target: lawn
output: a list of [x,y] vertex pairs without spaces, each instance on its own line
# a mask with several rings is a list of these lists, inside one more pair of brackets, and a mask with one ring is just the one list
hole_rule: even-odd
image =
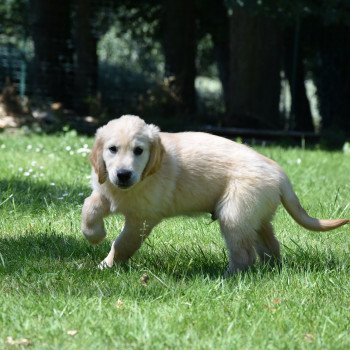
[[[123,217],[112,217],[107,220],[108,237],[104,243],[96,247],[90,246],[80,233],[80,213],[83,200],[89,194],[90,168],[87,157],[93,139],[78,136],[73,132],[66,132],[60,136],[20,135],[0,135],[0,349],[20,348],[29,345],[31,349],[302,349],[350,349],[350,226],[344,227],[329,233],[309,232],[298,226],[281,207],[274,221],[278,237],[282,243],[283,265],[280,270],[257,265],[249,271],[230,278],[222,277],[228,261],[217,223],[211,223],[209,214],[194,218],[176,218],[162,222],[129,263],[102,272],[95,267],[107,254],[112,240],[123,225]],[[326,218],[350,217],[350,154],[293,148],[266,147],[258,150],[280,163],[289,175],[304,206],[312,215]]]

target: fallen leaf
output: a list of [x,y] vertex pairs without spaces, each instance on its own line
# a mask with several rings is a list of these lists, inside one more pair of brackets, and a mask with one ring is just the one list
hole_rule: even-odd
[[147,286],[147,284],[149,280],[149,274],[148,276],[145,272],[141,277],[140,280],[141,284],[145,286]]
[[73,336],[77,335],[78,331],[76,330],[68,330],[67,333],[69,335],[73,337]]
[[12,336],[8,336],[6,339],[6,343],[10,345],[30,346],[32,343],[29,339],[25,338],[17,339],[13,339],[13,337]]
[[117,309],[121,309],[124,305],[124,302],[120,299],[118,299],[115,305]]
[[315,336],[314,335],[310,333],[306,333],[304,336],[304,340],[308,342],[311,342],[315,340]]
[[274,298],[272,301],[273,304],[277,305],[282,303],[282,299],[280,298]]

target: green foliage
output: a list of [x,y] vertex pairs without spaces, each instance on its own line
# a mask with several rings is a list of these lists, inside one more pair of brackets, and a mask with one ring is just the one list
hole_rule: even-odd
[[[160,77],[164,71],[163,64],[164,59],[163,57],[160,45],[158,42],[151,41],[149,37],[145,36],[144,40],[140,41],[136,41],[131,31],[123,31],[120,24],[116,24],[110,28],[100,40],[98,46],[98,54],[100,62],[122,67],[129,71],[144,75],[154,79]],[[148,26],[144,23],[145,27]]]
[[[159,0],[144,1],[132,0],[114,1],[92,1],[94,9],[91,21],[94,33],[99,39],[98,49],[99,63],[99,89],[102,95],[104,116],[116,115],[127,112],[144,113],[148,116],[162,116],[166,118],[172,113],[172,102],[164,79],[164,57],[162,48],[164,23],[163,19],[164,3]],[[323,110],[333,110],[333,99],[329,98],[330,93],[325,87],[330,86],[331,91],[339,92],[338,86],[334,86],[320,73],[332,68],[342,77],[347,65],[339,62],[339,66],[330,61],[325,60],[325,53],[320,52],[320,46],[325,37],[322,29],[334,26],[340,26],[339,37],[344,26],[350,26],[350,0],[338,0],[334,1],[320,0],[275,1],[271,0],[224,0],[229,14],[238,7],[244,6],[252,13],[263,13],[276,19],[291,30],[293,40],[296,20],[301,19],[301,32],[299,54],[303,56],[306,67],[317,85],[322,117],[326,114]],[[24,61],[28,67],[33,67],[34,46],[30,36],[30,25],[34,15],[29,0],[1,0],[0,5],[0,55],[6,57],[0,64],[0,77],[11,76],[15,82],[21,81],[23,93],[25,84],[32,88],[36,76],[24,68]],[[197,15],[197,56],[196,60],[197,74],[201,80],[204,75],[217,83],[218,71],[211,31],[212,27],[219,28],[216,35],[229,45],[228,27],[223,24],[223,16],[218,16],[218,2],[210,1],[196,1]],[[223,110],[222,94],[219,88],[213,91],[206,87],[197,90],[199,115],[210,114],[220,115]],[[88,97],[92,110],[98,110],[94,106],[100,101],[99,96]],[[75,16],[77,3],[73,1],[71,17]],[[342,43],[338,46],[341,54],[347,50]],[[329,52],[332,56],[335,51],[331,48]],[[338,100],[346,100],[341,95]],[[336,44],[338,40],[330,40]],[[196,82],[197,86],[205,86]],[[330,70],[329,76],[334,75]]]
[[343,152],[346,154],[350,155],[350,142],[345,142],[343,146]]
[[[104,102],[115,115],[126,113],[140,113],[146,118],[150,116],[153,120],[159,116],[166,116],[166,121],[161,121],[162,125],[176,127],[176,120],[170,121],[173,106],[175,109],[175,102],[165,80],[163,80],[164,70],[164,58],[160,42],[152,40],[147,22],[142,24],[138,30],[142,30],[143,24],[145,33],[143,40],[137,39],[139,32],[134,33],[132,29],[124,30],[122,24],[118,22],[109,29],[99,42],[98,46],[99,66],[99,87]],[[197,62],[198,74],[212,79],[199,78],[196,84],[198,95],[198,106],[200,115],[217,115],[223,113],[222,92],[217,79],[217,70],[212,52],[213,44],[210,36],[206,35],[198,42],[198,58]]]
[[28,0],[2,0],[0,3],[0,36],[14,37],[18,39],[23,38],[28,34],[26,26],[28,24],[27,19],[26,12],[28,4]]
[[141,42],[136,41],[130,31],[122,31],[119,24],[115,24],[101,39],[98,45],[99,67],[99,89],[102,95],[102,99],[116,115],[123,113],[137,113],[139,108],[139,99],[155,86],[156,82],[162,79],[164,67],[163,66],[164,59],[160,48],[160,44],[156,42],[151,43],[146,40]]
[[301,17],[314,16],[320,18],[325,24],[340,23],[350,25],[350,0],[338,0],[334,1],[322,0],[289,0],[285,1],[265,0],[224,0],[230,12],[233,11],[236,6],[245,7],[253,12],[259,13],[263,13],[289,21],[294,19],[297,17]]
[[[224,115],[225,109],[223,102],[223,94],[222,87],[221,83],[218,78],[209,78],[204,76],[200,76],[196,78],[195,84],[197,93],[198,103],[198,112],[201,117],[201,123],[218,124],[217,116]],[[206,120],[205,116],[209,117],[211,119]]]
[[[257,265],[246,273],[230,278],[223,278],[227,260],[218,225],[210,222],[210,216],[169,219],[159,225],[134,258],[127,264],[103,272],[95,268],[108,252],[112,240],[122,228],[122,217],[109,217],[106,222],[109,235],[106,242],[96,247],[89,246],[80,233],[80,211],[84,197],[89,195],[90,167],[86,158],[93,141],[69,131],[59,136],[38,136],[0,135],[0,294],[0,348],[16,348],[8,344],[7,336],[17,340],[23,338],[31,340],[30,349],[243,349],[346,349],[350,348],[349,329],[349,314],[350,244],[349,227],[343,227],[334,232],[312,233],[297,226],[284,210],[279,210],[274,221],[278,237],[282,241],[283,265],[280,271]],[[320,217],[350,217],[349,194],[349,181],[350,163],[347,156],[339,152],[310,151],[273,147],[260,149],[265,155],[278,161],[288,173],[304,206],[312,215]],[[150,277],[146,283],[139,281],[145,273]]]
[[214,55],[214,49],[213,42],[211,37],[208,33],[202,37],[198,42],[197,47],[197,63],[196,61],[197,74],[201,76],[208,76],[206,77],[214,78],[218,76],[218,71]]

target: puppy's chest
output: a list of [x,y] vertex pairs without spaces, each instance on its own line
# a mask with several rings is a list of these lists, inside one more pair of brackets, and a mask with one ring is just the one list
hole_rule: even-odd
[[110,198],[111,206],[111,212],[116,213],[120,213],[126,216],[149,218],[154,217],[163,217],[166,205],[164,202],[164,198],[156,197],[150,194],[146,195],[138,194],[140,195],[129,195]]

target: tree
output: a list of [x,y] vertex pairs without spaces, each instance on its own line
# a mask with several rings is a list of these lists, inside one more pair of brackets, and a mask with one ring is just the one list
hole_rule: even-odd
[[342,24],[333,24],[319,28],[318,41],[319,50],[318,48],[317,60],[314,65],[313,72],[318,93],[320,113],[322,116],[322,129],[326,131],[340,131],[346,135],[350,135],[350,69],[349,65],[350,59],[350,50],[349,46],[350,40],[350,27]]
[[76,10],[75,19],[76,17],[75,36],[76,62],[75,77],[75,85],[77,93],[77,97],[75,105],[76,109],[81,113],[85,113],[89,112],[89,98],[96,95],[97,87],[97,72],[98,68],[97,47],[97,38],[94,32],[93,23],[94,15],[93,17],[94,10],[91,0],[76,0]]
[[282,32],[280,24],[268,15],[253,12],[245,7],[234,6],[230,18],[230,66],[229,87],[230,93],[227,124],[231,124],[241,127],[268,128],[277,128],[281,125],[279,115],[280,81],[280,74],[282,59]]
[[229,34],[229,19],[226,6],[225,6],[224,1],[212,0],[198,0],[197,4],[201,33],[202,37],[206,33],[210,33],[214,46],[214,55],[218,70],[220,80],[222,84],[225,108],[228,109],[230,97],[229,92],[229,59],[230,55]]
[[306,55],[304,51],[307,44],[305,37],[305,32],[302,26],[300,29],[300,20],[297,18],[295,26],[287,26],[285,33],[284,69],[287,79],[288,79],[291,92],[291,121],[289,125],[290,129],[302,131],[314,131],[314,127],[312,117],[310,105],[306,92],[305,81],[305,75],[304,59]]
[[195,62],[196,48],[196,28],[195,5],[194,0],[163,0],[163,27],[164,31],[163,44],[165,59],[165,76],[169,78],[169,87],[175,99],[176,103],[174,114],[193,114],[196,109],[196,96],[194,83],[196,74]]
[[41,0],[30,0],[31,26],[35,54],[33,74],[35,89],[38,94],[44,97],[48,97],[53,100],[62,102],[67,106],[71,106],[73,98],[73,48],[71,36],[70,7],[70,0],[53,1]]

